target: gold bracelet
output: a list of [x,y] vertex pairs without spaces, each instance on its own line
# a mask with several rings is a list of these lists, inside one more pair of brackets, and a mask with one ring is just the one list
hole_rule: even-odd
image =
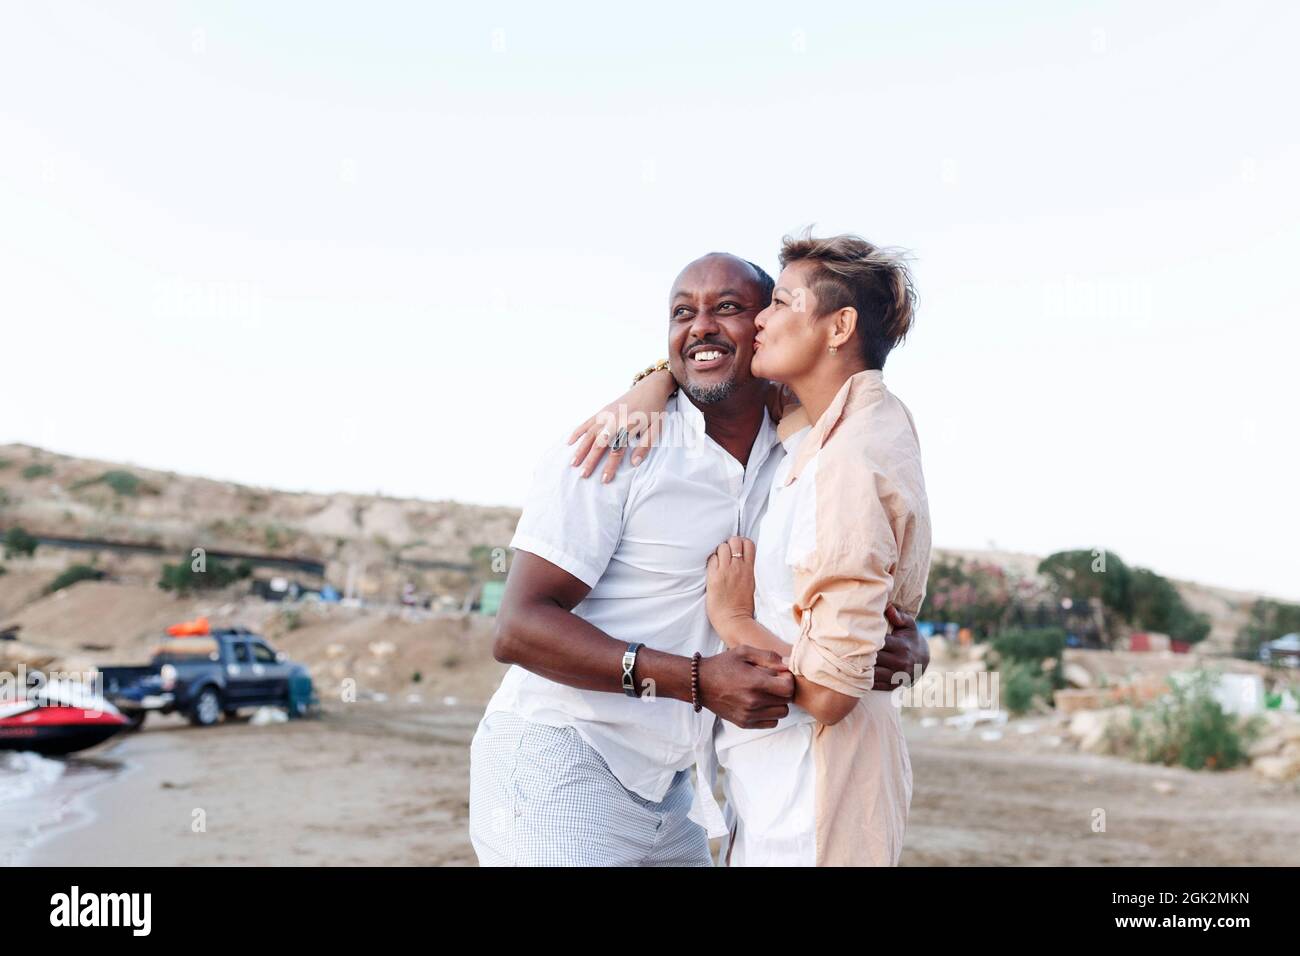
[[644,378],[656,371],[663,370],[668,370],[670,366],[669,360],[663,359],[637,373],[634,378],[632,384],[635,385]]

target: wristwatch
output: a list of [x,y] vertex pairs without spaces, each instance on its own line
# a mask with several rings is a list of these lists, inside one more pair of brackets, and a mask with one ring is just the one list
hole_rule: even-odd
[[622,658],[622,687],[625,694],[630,697],[638,697],[633,675],[638,650],[643,647],[644,643],[630,643]]

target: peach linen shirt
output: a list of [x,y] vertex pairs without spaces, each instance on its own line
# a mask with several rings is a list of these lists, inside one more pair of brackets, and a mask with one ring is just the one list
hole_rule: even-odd
[[[909,410],[885,388],[879,369],[853,374],[800,443],[784,483],[787,489],[798,490],[797,518],[787,553],[794,576],[793,616],[799,632],[791,653],[792,673],[859,700],[849,714],[835,725],[814,724],[811,735],[815,768],[815,844],[817,865],[892,865],[898,863],[911,797],[911,769],[899,711],[889,691],[873,691],[875,658],[887,635],[886,605],[892,603],[910,614],[918,614],[924,597],[930,563],[931,529],[917,433]],[[782,437],[807,425],[807,415],[798,410],[780,424]]]

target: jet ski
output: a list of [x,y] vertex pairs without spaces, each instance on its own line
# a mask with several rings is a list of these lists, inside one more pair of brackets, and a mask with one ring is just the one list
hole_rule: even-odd
[[28,751],[48,756],[69,754],[92,747],[107,740],[128,727],[127,719],[113,705],[89,691],[82,685],[51,684],[40,688],[23,692],[15,699],[0,701],[0,750]]

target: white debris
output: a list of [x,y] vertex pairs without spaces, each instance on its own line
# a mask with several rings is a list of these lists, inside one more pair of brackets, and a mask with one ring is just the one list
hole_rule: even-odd
[[254,726],[262,726],[288,722],[288,713],[282,708],[267,706],[257,708],[251,718],[249,723]]

